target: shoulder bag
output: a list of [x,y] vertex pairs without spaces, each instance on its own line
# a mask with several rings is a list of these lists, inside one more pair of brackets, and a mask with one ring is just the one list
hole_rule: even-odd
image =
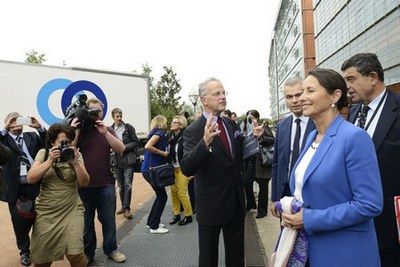
[[[169,163],[165,163],[157,166],[149,167],[149,179],[152,186],[155,187],[162,188],[171,185],[175,183],[175,177],[174,168],[173,164]],[[150,166],[151,164],[152,160],[152,156],[150,153]]]
[[261,159],[261,164],[263,167],[272,166],[273,155],[274,151],[274,147],[273,145],[271,146],[264,147],[260,145],[259,148],[260,152],[259,155]]

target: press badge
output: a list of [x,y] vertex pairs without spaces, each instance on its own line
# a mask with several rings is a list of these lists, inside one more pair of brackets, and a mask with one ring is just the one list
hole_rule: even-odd
[[22,163],[21,162],[20,169],[20,176],[26,176],[27,174],[27,165],[26,165]]

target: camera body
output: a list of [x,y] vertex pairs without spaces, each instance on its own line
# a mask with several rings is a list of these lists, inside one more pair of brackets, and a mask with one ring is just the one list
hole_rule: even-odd
[[65,123],[70,125],[73,119],[76,118],[81,122],[80,126],[83,130],[88,129],[95,125],[95,121],[97,120],[99,111],[97,110],[88,109],[86,101],[87,101],[87,97],[86,94],[80,94],[77,101],[71,104],[67,109],[64,115],[65,115],[64,122]]
[[58,148],[60,151],[60,161],[62,162],[66,162],[74,158],[75,156],[74,150],[71,148],[66,140],[63,140]]

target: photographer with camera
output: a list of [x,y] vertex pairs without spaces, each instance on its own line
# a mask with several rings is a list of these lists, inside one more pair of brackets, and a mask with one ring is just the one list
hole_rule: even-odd
[[[110,168],[110,148],[117,153],[123,153],[125,149],[125,145],[120,141],[111,127],[107,127],[102,120],[103,116],[103,103],[99,100],[95,98],[91,98],[86,103],[89,115],[83,122],[77,116],[72,120],[71,125],[75,127],[76,136],[73,144],[80,149],[84,159],[86,168],[91,178],[88,186],[84,188],[79,186],[79,193],[85,207],[84,222],[84,241],[85,253],[89,263],[93,261],[97,244],[94,221],[96,210],[97,210],[99,220],[102,224],[103,236],[103,249],[105,254],[110,258],[117,262],[122,262],[126,260],[126,256],[117,251],[116,230],[115,214],[116,212],[116,204],[115,181]],[[86,123],[92,127],[81,125]],[[91,115],[96,113],[97,116]]]
[[75,129],[71,126],[59,123],[53,125],[49,128],[45,144],[45,149],[41,149],[38,153],[27,176],[27,180],[29,184],[36,184],[41,181],[41,187],[39,195],[35,204],[36,216],[32,234],[31,255],[31,259],[37,267],[51,266],[52,262],[61,260],[66,256],[72,266],[81,267],[86,267],[87,261],[84,253],[83,236],[83,228],[84,208],[77,189],[77,184],[84,187],[88,185],[90,178],[85,168],[82,156],[78,149],[69,145],[75,137]]
[[134,170],[134,166],[136,159],[136,151],[139,146],[139,140],[136,134],[135,128],[129,123],[125,123],[122,119],[122,110],[119,108],[114,108],[111,112],[112,117],[114,122],[111,126],[115,131],[119,139],[124,143],[125,147],[125,151],[122,153],[115,153],[115,160],[116,160],[114,169],[119,188],[119,194],[121,201],[121,209],[115,214],[123,214],[125,218],[132,219],[133,215],[130,211],[130,206],[132,195],[132,186]]
[[[34,158],[40,149],[44,147],[44,142],[47,132],[37,120],[35,117],[23,117],[17,112],[12,112],[6,115],[4,129],[1,130],[0,138],[0,142],[10,150],[11,154],[11,158],[6,164],[2,166],[3,183],[3,187],[0,191],[0,200],[8,203],[9,210],[17,243],[17,246],[20,251],[20,263],[26,266],[30,265],[30,240],[29,233],[33,224],[33,220],[21,216],[19,203],[26,203],[33,204],[39,191],[39,185],[31,185],[27,184],[26,176]],[[39,133],[31,132],[23,132],[24,125],[34,128]]]

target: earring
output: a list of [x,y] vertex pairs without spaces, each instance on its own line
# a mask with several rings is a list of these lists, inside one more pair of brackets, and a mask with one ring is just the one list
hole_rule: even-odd
[[335,108],[335,104],[333,103],[329,106],[333,109]]

